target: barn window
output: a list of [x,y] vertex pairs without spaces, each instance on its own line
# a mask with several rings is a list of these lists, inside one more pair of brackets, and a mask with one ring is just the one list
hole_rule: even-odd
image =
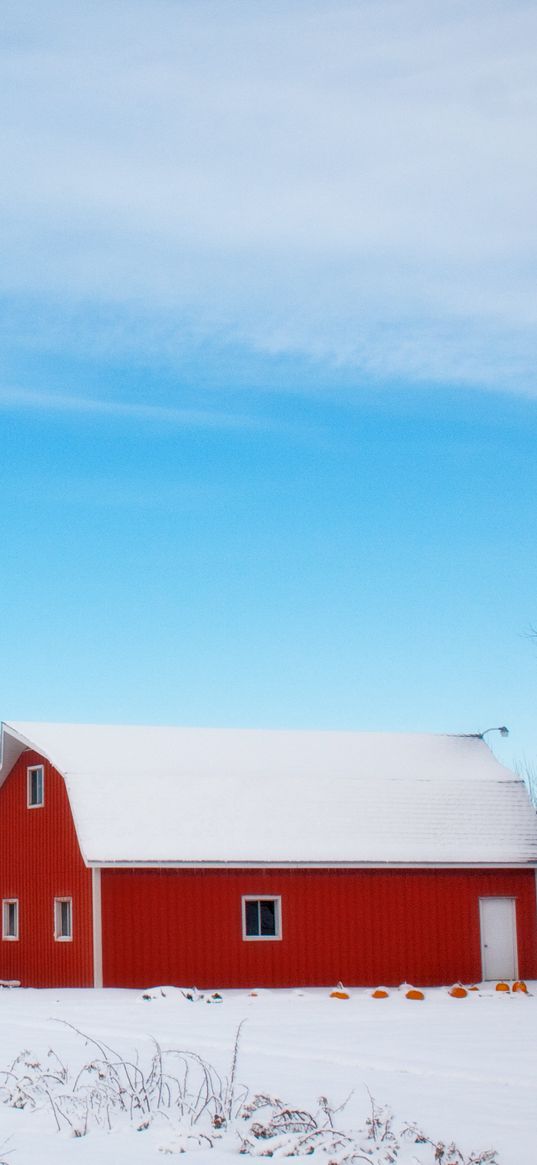
[[271,898],[261,898],[246,896],[242,898],[243,940],[281,939],[281,897]]
[[2,923],[2,938],[5,940],[18,940],[19,936],[19,903],[15,898],[10,900],[3,900]]
[[27,803],[29,808],[39,807],[44,804],[44,767],[40,765],[28,767],[28,796]]
[[72,898],[57,898],[54,902],[54,936],[56,941],[67,941],[72,939]]

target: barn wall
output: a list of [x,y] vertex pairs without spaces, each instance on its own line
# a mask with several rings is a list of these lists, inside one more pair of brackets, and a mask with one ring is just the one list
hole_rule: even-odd
[[[0,940],[0,979],[17,980],[27,986],[90,986],[93,981],[93,965],[91,911],[91,872],[85,867],[79,848],[63,779],[50,764],[36,753],[28,751],[21,756],[0,790],[0,899],[19,898],[19,941]],[[71,897],[73,901],[73,941],[54,941],[54,897]],[[27,767],[34,764],[44,764],[45,774],[44,806],[27,809]]]
[[[511,896],[516,897],[520,976],[537,977],[536,903],[534,871],[364,871],[214,870],[210,871],[146,870],[102,870],[104,985],[140,987],[164,982],[202,987],[313,985],[334,984],[340,979],[349,984],[397,984],[406,980],[424,985],[481,979],[479,896]],[[242,938],[241,895],[282,896],[283,938],[279,941],[244,942]]]

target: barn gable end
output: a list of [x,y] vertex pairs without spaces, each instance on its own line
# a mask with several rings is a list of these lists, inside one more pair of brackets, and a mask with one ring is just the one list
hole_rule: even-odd
[[[64,780],[48,760],[36,751],[26,750],[21,753],[0,788],[0,897],[2,904],[2,936],[9,927],[5,902],[17,903],[16,916],[11,912],[11,929],[16,918],[17,937],[3,937],[0,941],[0,979],[39,987],[63,985],[90,986],[93,982],[92,920],[92,875],[83,860],[79,847]],[[29,805],[29,769],[43,772],[42,804]],[[71,938],[55,937],[61,925],[61,900],[71,903]],[[40,789],[34,778],[34,798]],[[64,927],[68,919],[64,906]]]

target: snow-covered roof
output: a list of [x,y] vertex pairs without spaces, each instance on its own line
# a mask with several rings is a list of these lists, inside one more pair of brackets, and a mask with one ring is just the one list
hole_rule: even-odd
[[363,864],[516,864],[537,862],[537,819],[522,780],[501,765],[481,738],[443,735],[108,726],[16,722],[3,725],[1,782],[25,748],[32,747],[51,761],[64,777],[82,852],[88,863]]

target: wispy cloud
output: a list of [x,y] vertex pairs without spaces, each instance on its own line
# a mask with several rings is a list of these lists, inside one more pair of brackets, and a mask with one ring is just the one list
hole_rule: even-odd
[[[131,420],[161,426],[179,428],[249,429],[256,430],[265,426],[264,422],[241,414],[233,414],[215,410],[203,410],[169,407],[163,405],[109,400],[70,394],[57,394],[44,391],[34,392],[18,388],[0,388],[0,410],[10,410],[67,414],[81,414],[97,418]],[[272,427],[272,422],[266,423]]]
[[248,4],[240,0],[119,0],[86,5],[80,0],[7,0],[3,11],[4,41],[0,51],[4,111],[9,110],[3,149],[4,188],[0,198],[3,258],[0,287],[4,295],[99,306],[135,322],[136,342],[158,345],[159,331],[190,329],[269,352],[296,352],[358,368],[369,376],[484,385],[511,391],[537,392],[536,210],[537,10],[523,0],[445,4],[438,0],[344,0]]

